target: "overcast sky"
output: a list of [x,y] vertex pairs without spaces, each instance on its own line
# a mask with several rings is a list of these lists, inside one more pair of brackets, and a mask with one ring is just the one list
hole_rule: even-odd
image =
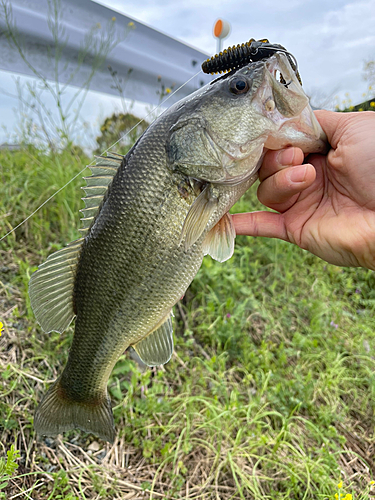
[[[216,53],[216,41],[212,35],[212,28],[216,18],[223,18],[231,23],[231,35],[223,43],[223,47],[244,42],[252,38],[267,38],[272,42],[285,46],[297,59],[305,91],[312,96],[315,105],[333,106],[335,95],[342,101],[347,91],[354,104],[360,102],[369,85],[363,80],[363,61],[375,58],[375,0],[352,1],[342,0],[242,0],[146,0],[138,1],[116,0],[100,0],[101,4],[120,12],[208,53]],[[84,110],[89,115],[95,129],[101,120],[119,106],[118,100],[101,94],[92,93],[88,97]],[[0,125],[6,126],[6,131],[0,131],[0,143],[6,140],[16,123],[13,110],[17,103],[16,99],[1,96],[1,108]],[[12,89],[11,74],[0,71],[0,87]],[[136,113],[145,114],[145,106],[135,106]]]
[[185,0],[165,0],[161,1],[145,0],[138,2],[122,0],[101,0],[100,3],[133,17],[149,25],[202,50],[212,53],[216,52],[216,42],[212,35],[212,26],[218,17],[230,22],[232,28],[230,36],[223,42],[226,47],[253,39],[267,38],[272,42],[285,46],[297,58],[305,90],[325,95],[342,96],[348,91],[355,103],[361,101],[363,92],[367,90],[366,82],[362,79],[364,59],[375,58],[375,0],[356,1],[338,0]]

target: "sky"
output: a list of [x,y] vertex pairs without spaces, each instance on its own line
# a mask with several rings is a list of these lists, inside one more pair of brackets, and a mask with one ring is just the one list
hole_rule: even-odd
[[[214,54],[216,50],[216,41],[211,33],[214,23],[219,17],[231,23],[231,34],[223,42],[223,47],[245,42],[251,38],[267,38],[272,42],[285,46],[297,59],[305,91],[312,99],[312,103],[317,107],[333,108],[336,103],[340,103],[349,96],[354,104],[364,101],[363,93],[372,97],[368,84],[363,78],[364,61],[375,58],[375,0],[261,0],[257,1],[239,0],[144,0],[140,2],[121,0],[102,0],[97,2],[135,19],[203,51]],[[92,126],[92,138],[97,132],[101,121],[115,110],[120,110],[120,102],[116,98],[93,92],[88,95],[83,111],[88,117]],[[18,100],[2,94],[0,98],[0,144],[5,141],[12,141],[12,134],[18,118],[14,111]],[[0,71],[0,90],[6,88],[8,92],[14,93],[13,77],[9,73]],[[149,106],[135,103],[132,112],[143,117],[149,110]]]
[[363,92],[367,91],[366,82],[362,79],[364,61],[375,57],[375,0],[260,0],[256,1],[240,0],[165,0],[161,1],[147,0],[140,2],[121,0],[100,0],[102,4],[133,17],[153,27],[200,49],[212,53],[216,53],[216,41],[212,35],[212,27],[217,18],[223,18],[231,24],[231,32],[228,38],[223,41],[224,46],[242,43],[252,38],[267,38],[272,42],[285,46],[297,59],[305,89],[316,96],[345,98],[345,93],[349,93],[354,103],[361,102]]

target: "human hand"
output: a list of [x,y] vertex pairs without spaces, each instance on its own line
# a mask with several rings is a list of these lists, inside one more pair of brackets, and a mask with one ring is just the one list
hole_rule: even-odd
[[336,265],[355,267],[360,266],[375,270],[375,112],[341,113],[321,110],[314,112],[328,138],[332,148],[327,155],[308,155],[303,166],[304,155],[301,149],[291,147],[284,150],[267,152],[259,172],[260,184],[258,188],[258,198],[266,206],[278,212],[258,212],[232,215],[237,234],[272,237],[283,239],[311,252],[328,262]]

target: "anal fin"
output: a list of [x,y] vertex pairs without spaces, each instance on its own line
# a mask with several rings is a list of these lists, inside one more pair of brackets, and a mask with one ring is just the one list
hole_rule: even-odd
[[170,313],[165,321],[155,330],[133,346],[138,355],[145,364],[149,366],[158,366],[167,363],[170,359],[173,353],[173,331],[171,313]]

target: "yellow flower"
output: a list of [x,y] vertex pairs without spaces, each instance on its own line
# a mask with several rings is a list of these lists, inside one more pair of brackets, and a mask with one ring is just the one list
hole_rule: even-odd
[[368,90],[372,90],[372,86],[370,85],[368,88]]
[[375,107],[375,103],[373,100],[370,104],[371,107]]
[[340,481],[337,486],[340,490],[343,486],[343,483],[344,482]]
[[359,108],[358,112],[359,111],[363,111],[363,108]]
[[346,494],[345,499],[343,500],[352,500],[352,494]]
[[372,480],[372,482],[371,480],[369,484],[371,485],[375,485],[375,481]]
[[167,94],[171,93],[171,89],[170,88],[166,88],[165,91]]
[[335,499],[338,500],[338,497],[339,499],[337,492],[335,495]]
[[351,112],[354,108],[354,106],[350,106],[349,109]]
[[134,22],[129,22],[128,25],[130,27],[134,27]]
[[101,27],[101,23],[98,22],[96,25],[96,26],[99,30]]
[[115,22],[116,21],[116,17],[112,17],[112,21]]

